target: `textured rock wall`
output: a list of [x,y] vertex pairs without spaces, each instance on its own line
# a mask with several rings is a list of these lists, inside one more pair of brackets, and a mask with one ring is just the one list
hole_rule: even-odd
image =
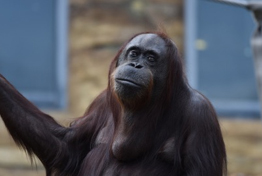
[[74,113],[80,116],[89,104],[107,85],[107,75],[110,62],[122,44],[134,34],[145,31],[154,31],[160,29],[164,29],[175,42],[182,54],[183,46],[183,0],[153,0],[149,1],[137,0],[131,0],[127,1],[121,0],[113,0],[109,1],[103,0],[71,0],[70,5],[70,52],[69,69],[70,73],[69,82],[69,110]]

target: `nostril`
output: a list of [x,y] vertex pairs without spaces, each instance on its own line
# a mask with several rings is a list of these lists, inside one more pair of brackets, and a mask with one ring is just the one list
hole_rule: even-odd
[[136,67],[136,64],[132,62],[132,63],[127,64],[131,66],[133,67]]
[[135,68],[136,68],[140,69],[144,67],[140,64],[136,62],[132,62],[130,63],[129,64],[129,65]]
[[139,64],[138,64],[134,67],[140,69],[143,67],[143,66]]

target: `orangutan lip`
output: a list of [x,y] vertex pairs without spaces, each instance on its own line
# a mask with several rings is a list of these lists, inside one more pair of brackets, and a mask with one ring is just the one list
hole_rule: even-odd
[[138,84],[131,80],[127,79],[120,78],[116,78],[115,81],[121,84],[135,87],[140,87],[142,86]]

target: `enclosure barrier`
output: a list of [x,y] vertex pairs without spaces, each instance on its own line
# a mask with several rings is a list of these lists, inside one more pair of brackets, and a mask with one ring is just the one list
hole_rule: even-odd
[[255,19],[257,23],[257,26],[251,40],[252,50],[253,48],[254,60],[255,72],[257,81],[258,93],[260,101],[260,115],[262,120],[262,1],[260,0],[215,0],[213,1],[220,2],[235,5],[246,8],[252,12]]

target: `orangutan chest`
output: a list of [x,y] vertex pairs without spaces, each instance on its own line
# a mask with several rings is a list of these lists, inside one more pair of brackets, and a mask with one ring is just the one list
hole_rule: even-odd
[[147,175],[154,176],[164,176],[162,175],[169,176],[175,176],[175,169],[172,164],[163,160],[164,159],[158,157],[149,159],[148,156],[146,159],[142,158],[131,161],[120,161],[115,158],[110,152],[106,150],[101,145],[101,149],[99,146],[95,149],[90,151],[89,155],[85,159],[83,165],[85,172],[80,174],[79,176],[89,175],[90,176],[143,176]]
[[[169,140],[165,142],[161,148],[157,151],[153,152],[154,154],[151,156],[141,154],[137,157],[133,158],[129,160],[120,160],[114,156],[114,152],[112,152],[112,148],[109,144],[101,143],[91,150],[86,157],[83,162],[82,166],[86,172],[79,175],[102,176],[143,176],[147,175],[154,176],[160,176],[164,175],[167,176],[171,175],[175,175],[175,169],[173,165],[173,160],[174,154],[172,148],[174,147],[173,139],[169,139]],[[127,151],[126,151],[129,156],[128,149]]]

